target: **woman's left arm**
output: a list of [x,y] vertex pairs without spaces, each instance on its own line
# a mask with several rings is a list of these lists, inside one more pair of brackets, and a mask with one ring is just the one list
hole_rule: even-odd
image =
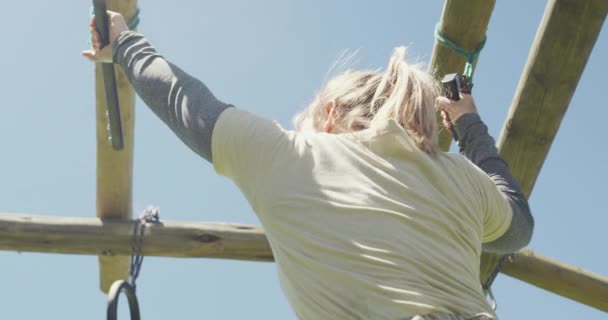
[[130,31],[124,31],[116,39],[113,46],[113,61],[121,66],[136,92],[151,110],[170,127],[177,136],[196,153],[212,163],[211,143],[213,130],[216,122],[222,112],[232,106],[217,99],[202,82],[188,74],[159,55],[143,35]]

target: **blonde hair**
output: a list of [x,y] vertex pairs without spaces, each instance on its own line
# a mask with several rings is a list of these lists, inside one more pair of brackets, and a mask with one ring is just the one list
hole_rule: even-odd
[[357,131],[369,128],[374,123],[394,119],[402,126],[414,141],[418,148],[430,155],[434,155],[439,151],[438,140],[438,128],[434,104],[439,92],[438,82],[429,74],[421,69],[419,65],[410,65],[404,59],[406,51],[405,47],[398,47],[393,51],[386,72],[347,70],[330,79],[315,97],[309,107],[295,117],[293,122],[297,131],[322,131],[322,123],[327,120],[327,112],[324,107],[329,103],[334,102],[336,115],[334,119],[332,132],[341,133]]

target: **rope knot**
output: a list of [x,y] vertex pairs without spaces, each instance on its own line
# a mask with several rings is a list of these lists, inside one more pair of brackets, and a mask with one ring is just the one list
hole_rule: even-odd
[[435,38],[439,43],[455,52],[456,53],[462,56],[466,59],[465,68],[463,74],[467,76],[471,79],[473,78],[473,64],[475,60],[478,56],[485,45],[488,36],[484,36],[483,40],[479,43],[475,49],[471,51],[468,51],[463,48],[447,37],[441,30],[441,24],[437,23],[435,30]]

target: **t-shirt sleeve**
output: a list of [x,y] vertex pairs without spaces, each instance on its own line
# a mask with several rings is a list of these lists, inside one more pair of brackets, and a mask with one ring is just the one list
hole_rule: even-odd
[[248,112],[234,108],[230,108],[224,111],[219,118],[214,129],[212,137],[212,152],[214,168],[218,174],[225,176],[234,181],[250,200],[255,195],[256,191],[272,172],[272,164],[276,154],[280,152],[284,153],[289,148],[290,134],[274,121],[260,117]]
[[490,177],[482,173],[481,178],[481,191],[483,194],[482,199],[483,203],[481,205],[483,213],[483,243],[494,241],[504,234],[510,226],[512,217],[512,209],[506,197],[496,186],[492,181]]

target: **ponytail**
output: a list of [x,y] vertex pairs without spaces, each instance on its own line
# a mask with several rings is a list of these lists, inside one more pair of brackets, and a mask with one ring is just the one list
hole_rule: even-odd
[[294,122],[296,130],[303,131],[311,130],[316,131],[322,131],[321,125],[325,118],[324,107],[329,101],[334,101],[339,116],[335,123],[334,133],[359,131],[368,128],[375,122],[384,122],[390,119],[396,120],[406,131],[414,141],[417,147],[428,154],[433,155],[439,152],[438,139],[438,128],[434,105],[435,99],[439,92],[439,86],[435,79],[417,65],[410,65],[404,61],[406,47],[399,47],[394,50],[385,73],[381,73],[377,71],[359,71],[347,70],[331,79],[316,96],[311,104],[306,110],[295,117]]
[[436,80],[417,66],[406,63],[404,59],[406,51],[405,47],[398,47],[394,51],[386,71],[372,99],[372,105],[381,104],[381,106],[373,116],[372,123],[389,119],[395,119],[408,133],[413,139],[417,147],[431,156],[439,152],[438,139],[438,128],[434,104],[439,91]]

